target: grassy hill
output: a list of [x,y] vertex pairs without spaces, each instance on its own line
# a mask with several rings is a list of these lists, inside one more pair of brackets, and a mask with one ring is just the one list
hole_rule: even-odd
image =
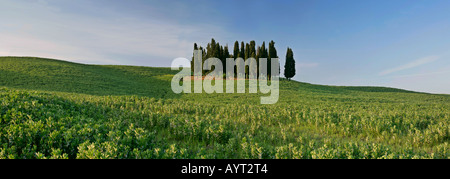
[[0,57],[0,97],[1,101],[0,126],[0,158],[446,158],[450,157],[449,149],[450,133],[450,96],[420,93],[384,87],[347,87],[316,85],[292,81],[280,81],[280,101],[273,105],[259,105],[260,94],[174,94],[171,90],[170,81],[176,72],[166,68],[100,65],[87,65],[49,59],[21,57]]
[[3,86],[25,89],[52,91],[81,93],[95,95],[132,95],[158,97],[162,97],[170,88],[170,86],[165,85],[169,76],[177,73],[167,68],[155,68],[128,66],[89,65],[50,59],[18,57],[0,57],[0,84]]

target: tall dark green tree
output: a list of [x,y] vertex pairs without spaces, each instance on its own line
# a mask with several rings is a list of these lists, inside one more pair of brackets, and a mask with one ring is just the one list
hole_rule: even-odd
[[[278,58],[277,53],[275,46],[275,42],[272,40],[273,41],[269,42],[268,61],[268,72],[269,78],[270,78],[272,74],[271,73],[271,66],[272,58]],[[278,75],[277,73],[276,75]]]
[[[245,56],[244,61],[247,61],[251,54],[250,53],[250,44],[248,43],[246,43],[245,50]],[[245,70],[244,70],[245,76],[247,79],[249,72],[249,67],[247,66],[245,66]]]
[[231,56],[229,52],[228,46],[227,44],[224,48],[224,57],[226,58],[230,58]]
[[259,68],[260,65],[259,65],[261,57],[262,58],[268,58],[268,54],[267,50],[265,46],[265,43],[264,40],[259,50],[258,65],[258,76],[261,72],[259,70],[260,66]]
[[268,56],[269,59],[274,58],[278,58],[277,51],[275,47],[275,42],[272,40],[269,44],[269,49],[268,53],[269,55],[268,54],[269,58]]
[[268,52],[266,46],[265,48],[265,43],[264,40],[260,48],[260,54],[259,58],[268,58]]
[[[255,47],[256,49],[256,44],[254,40],[250,41],[250,52],[249,53],[250,55],[254,53],[256,56],[256,51]],[[255,55],[254,58],[256,57]]]
[[206,50],[207,54],[206,57],[207,55],[207,59],[212,57],[216,57],[216,43],[214,38],[212,38],[210,44],[209,42]]
[[256,62],[257,68],[257,77],[259,77],[259,59],[261,55],[261,50],[260,46],[257,46],[256,51],[256,60],[257,64]]
[[245,57],[244,60],[248,59],[250,57],[250,53],[249,49],[250,51],[250,47],[249,43],[246,43],[245,48],[245,55],[244,53]]
[[[207,44],[206,52],[206,56],[202,63],[202,69],[203,67],[203,66],[206,62],[206,60],[212,57],[214,57],[215,47],[215,42],[213,38],[212,41],[212,42]],[[208,73],[210,71],[206,70],[203,70],[203,73],[204,75]]]
[[[215,47],[213,52],[213,56],[212,57],[216,58],[220,58],[220,44],[218,43],[213,47]],[[212,72],[215,68],[215,66],[212,66],[211,69]]]
[[228,49],[228,45],[227,44],[224,48],[223,57],[223,59],[221,59],[223,66],[224,73],[226,73],[227,69],[226,68],[226,58],[230,58],[231,57]]
[[206,49],[206,58],[210,58],[212,56],[213,50],[211,46],[211,43],[208,43]]
[[[205,49],[203,49],[200,45],[200,50],[202,50],[202,61],[201,65],[202,63],[201,67],[202,69],[202,67],[205,62],[207,58],[207,54]],[[204,75],[205,71],[202,70]]]
[[211,49],[213,49],[214,50],[216,46],[216,42],[214,38],[212,38],[211,41]]
[[214,46],[214,48],[213,57],[218,58],[220,58],[220,44],[218,43],[217,42]]
[[[191,72],[194,72],[194,53],[192,59],[190,63],[191,63]],[[194,43],[194,50],[198,50],[198,47],[196,43]]]
[[219,58],[221,61],[224,57],[224,50],[223,46],[218,45],[220,46],[219,51],[218,59]]
[[295,62],[292,49],[288,47],[286,55],[286,62],[284,68],[284,76],[289,80],[293,77],[294,77],[296,73],[295,66]]
[[[252,79],[256,78],[255,77],[254,75],[256,74],[257,76],[258,70],[259,69],[252,69],[248,68],[249,72],[248,76],[247,77],[247,78]],[[252,62],[251,60],[249,65],[252,66],[253,66],[253,65],[257,67],[258,66],[257,64],[253,64],[253,63],[257,63],[256,60],[253,60]],[[252,52],[251,57],[255,58],[256,56],[254,52]]]
[[239,57],[243,58],[245,61],[245,48],[243,40],[241,43],[240,56]]
[[239,51],[239,42],[237,41],[235,41],[234,46],[233,54],[233,58],[238,58],[240,52]]

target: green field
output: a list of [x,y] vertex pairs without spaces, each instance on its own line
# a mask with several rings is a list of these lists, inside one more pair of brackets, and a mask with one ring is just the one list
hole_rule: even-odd
[[170,81],[177,71],[172,71],[168,68],[159,68],[128,66],[87,65],[48,59],[20,57],[0,57],[0,158],[137,158],[225,158],[229,159],[240,158],[368,158],[450,158],[450,95],[429,94],[382,87],[345,87],[316,85],[292,81],[280,81],[280,97],[278,103],[271,105],[259,105],[261,94],[174,94],[171,89]]

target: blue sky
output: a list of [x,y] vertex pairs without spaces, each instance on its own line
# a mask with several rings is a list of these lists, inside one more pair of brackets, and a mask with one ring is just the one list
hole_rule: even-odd
[[80,0],[21,0],[0,0],[0,56],[34,56],[56,58],[71,61],[92,64],[114,64],[152,66],[169,66],[174,58],[183,57],[190,59],[194,41],[204,46],[213,38],[223,44],[233,45],[235,40],[247,42],[254,39],[259,45],[264,41],[274,40],[283,66],[287,46],[293,49],[297,65],[297,74],[293,79],[316,84],[344,85],[386,86],[424,92],[450,94],[450,0],[351,0],[249,1],[203,1],[99,0],[94,1]]

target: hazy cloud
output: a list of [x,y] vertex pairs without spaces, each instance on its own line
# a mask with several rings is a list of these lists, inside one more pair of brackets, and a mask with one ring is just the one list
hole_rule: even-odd
[[[34,56],[56,58],[84,63],[141,65],[158,66],[169,66],[172,60],[178,57],[189,58],[192,54],[193,43],[213,36],[217,38],[228,33],[220,28],[209,24],[182,24],[162,18],[151,18],[123,13],[112,8],[104,7],[95,9],[95,15],[89,15],[91,6],[90,2],[80,1],[76,2],[79,7],[86,3],[85,13],[72,13],[64,11],[64,7],[44,1],[5,1],[0,8],[0,40],[0,56]],[[131,56],[142,59],[139,63],[130,58]]]
[[379,73],[380,76],[388,75],[389,74],[400,71],[412,68],[426,64],[434,61],[438,59],[440,57],[436,56],[428,56],[430,57],[425,57],[411,62],[398,67],[385,70]]
[[404,75],[392,76],[395,78],[413,77],[417,77],[426,76],[434,75],[445,74],[450,73],[450,70],[446,70],[448,71],[439,71],[435,72],[423,73],[414,74]]
[[297,64],[299,68],[310,68],[319,66],[319,63],[299,63]]

